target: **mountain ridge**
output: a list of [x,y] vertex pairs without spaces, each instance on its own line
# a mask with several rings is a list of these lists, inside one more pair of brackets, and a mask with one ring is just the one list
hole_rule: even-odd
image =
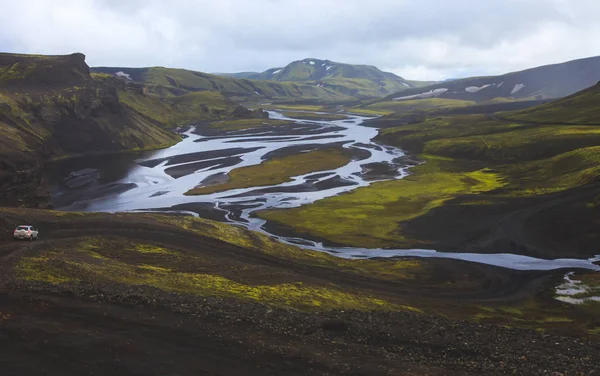
[[307,58],[300,60],[296,60],[283,67],[275,67],[259,73],[254,74],[250,72],[230,73],[220,74],[230,77],[242,77],[253,80],[281,82],[290,82],[310,84],[338,91],[350,96],[357,96],[363,99],[370,97],[381,97],[401,90],[423,86],[431,82],[425,82],[408,80],[393,73],[383,71],[372,65],[360,65],[341,63],[326,59]]
[[545,99],[565,97],[587,88],[600,81],[600,56],[594,56],[560,63],[545,65],[494,76],[485,76],[465,78],[442,82],[416,89],[407,89],[385,97],[380,101],[398,101],[433,98],[467,100],[479,102],[491,100],[497,98],[509,98],[517,100],[528,99]]

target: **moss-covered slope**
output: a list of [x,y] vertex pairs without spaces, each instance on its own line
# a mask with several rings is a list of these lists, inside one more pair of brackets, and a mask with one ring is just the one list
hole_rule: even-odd
[[85,153],[161,148],[177,142],[180,138],[171,131],[174,127],[194,120],[252,116],[253,114],[217,92],[201,92],[176,95],[163,86],[135,83],[105,74],[91,74],[82,54],[55,56],[0,54],[0,185],[1,189],[0,204],[27,204],[28,200],[18,201],[32,195],[44,197],[43,180],[38,169],[50,159]]
[[335,90],[310,83],[272,82],[244,79],[238,79],[230,77],[214,75],[189,70],[160,67],[136,68],[102,67],[93,67],[92,72],[119,75],[127,80],[153,85],[158,85],[169,90],[173,94],[179,94],[203,91],[216,91],[229,98],[248,101],[264,100],[293,101],[339,102],[357,99],[351,96]]
[[400,180],[376,183],[340,196],[325,199],[304,207],[262,212],[260,216],[309,236],[355,246],[414,248],[426,247],[447,250],[487,252],[512,252],[546,258],[592,256],[598,253],[597,244],[600,227],[600,167],[597,155],[600,142],[600,113],[596,111],[599,85],[566,99],[518,112],[425,117],[413,123],[385,129],[380,132],[379,139],[416,155],[425,163],[411,170],[412,175]]
[[336,91],[345,95],[361,99],[380,97],[406,89],[423,86],[432,82],[409,81],[390,72],[384,72],[373,66],[345,64],[326,60],[308,58],[301,60],[295,61],[282,68],[271,68],[261,73],[251,74],[244,74],[243,77],[255,80],[263,80],[281,82],[292,82],[309,84],[315,86]]

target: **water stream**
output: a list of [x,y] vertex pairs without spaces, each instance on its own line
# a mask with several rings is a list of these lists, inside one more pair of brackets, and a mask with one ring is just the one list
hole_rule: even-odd
[[[522,270],[547,270],[561,268],[580,268],[600,270],[591,260],[565,259],[547,260],[500,252],[496,254],[451,253],[419,249],[373,249],[346,247],[329,247],[314,241],[268,233],[264,227],[265,221],[250,215],[259,210],[305,205],[367,185],[379,180],[400,179],[406,176],[410,163],[404,157],[402,150],[373,142],[377,129],[362,126],[365,117],[353,116],[346,120],[314,121],[289,119],[276,112],[269,112],[272,119],[294,120],[290,126],[272,126],[216,133],[187,131],[185,140],[167,149],[135,156],[106,157],[64,162],[57,170],[54,188],[54,201],[56,209],[68,211],[112,212],[154,210],[189,213],[199,215],[198,207],[211,208],[212,213],[220,212],[224,220],[270,235],[283,242],[348,258],[392,257],[399,256],[435,257],[457,259]],[[244,188],[198,196],[184,196],[185,192],[202,182],[219,181],[232,169],[258,164],[271,157],[313,150],[328,145],[339,145],[352,151],[355,156],[351,162],[337,169],[315,172],[293,177],[292,181],[274,186]],[[62,182],[68,171],[89,167],[100,169],[100,178],[85,186],[67,189]]]

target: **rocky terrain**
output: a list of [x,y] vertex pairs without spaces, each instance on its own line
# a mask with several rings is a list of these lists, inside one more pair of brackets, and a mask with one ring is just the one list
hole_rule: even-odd
[[[236,227],[188,217],[133,214],[73,214],[32,210],[2,209],[0,227],[6,235],[13,223],[36,223],[40,230],[39,242],[14,242],[0,239],[0,349],[0,361],[5,375],[37,375],[42,368],[47,375],[81,374],[278,375],[285,373],[297,375],[514,375],[592,375],[600,371],[599,343],[573,337],[573,328],[595,318],[579,309],[576,326],[555,316],[560,303],[544,297],[543,289],[559,275],[553,272],[528,274],[456,261],[430,259],[376,260],[345,260],[284,245],[266,237]],[[507,321],[504,315],[518,310],[519,302],[554,305],[554,317],[541,309],[537,311],[538,330],[509,328],[485,323],[485,316]],[[468,322],[456,319],[479,310],[479,321]],[[563,325],[566,336],[544,333],[545,328],[554,331]],[[431,315],[442,311],[447,316]],[[503,321],[512,326],[519,322]]]
[[[461,90],[461,98],[407,98],[392,102],[412,106],[372,123],[385,125],[371,146],[376,129],[362,127],[368,138],[357,143],[357,128],[343,128],[353,121],[335,106],[383,94],[389,79],[406,88],[406,97],[419,94],[416,84],[367,67],[352,67],[306,58],[284,72],[289,82],[229,78],[170,68],[98,68],[90,70],[83,55],[51,56],[0,54],[0,206],[48,207],[47,177],[43,172],[49,161],[83,155],[130,152],[176,145],[175,152],[135,162],[136,166],[165,166],[160,179],[195,182],[181,192],[190,201],[177,207],[223,220],[224,211],[206,204],[206,195],[244,188],[266,195],[277,184],[291,183],[296,175],[335,171],[379,152],[398,164],[371,163],[359,172],[384,179],[300,207],[257,212],[271,230],[337,245],[370,248],[426,248],[449,252],[510,253],[541,258],[590,258],[596,255],[600,218],[598,85],[557,101],[543,99],[567,94],[596,76],[591,59],[506,75],[504,84],[484,78],[444,82]],[[0,207],[0,373],[9,375],[68,374],[113,375],[595,375],[600,373],[600,279],[591,259],[587,269],[524,270],[438,257],[346,258],[301,248],[246,228],[181,214],[129,213],[87,213]],[[277,102],[303,102],[301,106],[281,105],[283,113],[309,123],[286,118],[267,119],[263,110],[249,110],[235,102],[252,98]],[[253,163],[198,183],[198,169],[235,165],[243,154],[265,148],[268,153]],[[14,227],[33,223],[40,231],[40,241],[12,241]],[[391,170],[407,163],[413,166],[408,176],[398,180]],[[379,99],[358,105],[356,111],[381,111]],[[287,145],[279,151],[273,142],[299,142],[304,136],[312,145]],[[197,123],[196,133],[174,133],[178,126]],[[356,143],[351,151],[344,149],[341,139]],[[322,127],[311,120],[339,121]],[[314,194],[318,188],[306,182],[303,188]],[[169,192],[159,190],[149,197],[166,197]],[[153,177],[145,188],[153,191]]]

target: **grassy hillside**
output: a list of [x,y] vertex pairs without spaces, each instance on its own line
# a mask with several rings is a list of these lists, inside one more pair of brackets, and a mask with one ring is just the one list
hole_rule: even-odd
[[431,98],[473,101],[478,103],[493,100],[497,98],[507,98],[513,100],[539,100],[564,97],[585,89],[594,85],[600,80],[600,57],[592,57],[558,64],[543,66],[497,76],[475,77],[442,82],[418,88],[410,88],[388,96],[380,100],[381,102],[421,100]]
[[334,90],[307,83],[281,83],[242,79],[214,75],[182,69],[177,69],[160,67],[140,68],[122,68],[96,67],[91,70],[99,73],[129,75],[122,77],[129,78],[135,82],[140,82],[146,84],[156,84],[170,89],[172,93],[178,94],[202,91],[216,91],[229,98],[250,101],[254,100],[299,101],[312,101],[329,102],[344,101],[356,99]]
[[384,72],[373,66],[363,65],[355,65],[339,63],[328,60],[324,60],[307,58],[299,61],[295,61],[282,68],[272,68],[255,76],[250,77],[258,80],[268,80],[284,82],[289,82],[314,81],[324,79],[338,78],[353,79],[364,79],[378,81],[388,80],[400,83],[406,82],[404,79],[391,73]]
[[178,92],[171,87],[163,86],[159,83],[144,85],[101,73],[90,73],[84,55],[51,56],[0,54],[0,167],[1,204],[29,204],[25,198],[34,192],[35,196],[44,196],[44,184],[39,169],[45,161],[75,154],[159,148],[171,145],[181,139],[171,131],[176,126],[196,120],[249,116],[254,115],[217,92]]
[[282,68],[272,68],[254,75],[245,73],[228,75],[237,78],[243,77],[256,80],[286,82],[307,83],[319,87],[331,89],[348,96],[364,99],[380,97],[406,89],[418,87],[434,83],[432,82],[410,81],[389,72],[384,72],[373,66],[365,65],[355,65],[339,63],[328,60],[313,59],[309,58],[293,62]]
[[571,97],[534,108],[510,113],[503,112],[492,115],[479,114],[425,117],[414,123],[383,129],[378,138],[383,142],[398,146],[426,162],[410,170],[412,174],[401,180],[376,183],[340,196],[322,200],[304,207],[263,212],[259,215],[308,236],[354,246],[416,248],[486,252],[513,252],[545,258],[595,256],[600,225],[598,210],[600,199],[600,172],[597,155],[600,143],[599,112],[595,111],[600,85]]
[[[332,314],[339,319],[347,310],[349,325],[360,325],[363,319],[372,322],[380,313],[387,313],[381,323],[386,327],[397,327],[394,313],[404,313],[404,328],[441,312],[447,317],[432,316],[437,323],[427,327],[439,327],[440,320],[457,319],[476,321],[470,324],[455,322],[447,328],[455,328],[465,336],[470,336],[470,325],[489,328],[481,340],[483,344],[492,340],[491,333],[502,329],[487,324],[534,329],[539,331],[572,336],[597,336],[599,305],[569,306],[553,298],[553,288],[563,278],[564,272],[525,273],[452,260],[406,258],[393,260],[349,260],[281,243],[267,236],[235,226],[198,218],[150,214],[65,213],[22,209],[0,209],[0,232],[10,231],[14,223],[35,223],[43,235],[38,243],[22,243],[0,240],[0,252],[13,255],[0,265],[2,286],[18,286],[20,291],[66,293],[89,299],[100,296],[118,302],[135,299],[138,303],[186,312],[194,304],[210,307],[214,302],[217,312],[235,307],[228,315],[252,317],[256,309],[276,310],[277,314],[262,316],[267,322],[297,311],[312,316],[292,322],[292,326],[311,324],[320,314]],[[593,291],[597,291],[599,282],[593,273],[583,271],[574,276]],[[414,333],[401,339],[405,343],[429,337]],[[456,336],[451,336],[452,344],[456,346]],[[372,350],[373,343],[366,343]]]

